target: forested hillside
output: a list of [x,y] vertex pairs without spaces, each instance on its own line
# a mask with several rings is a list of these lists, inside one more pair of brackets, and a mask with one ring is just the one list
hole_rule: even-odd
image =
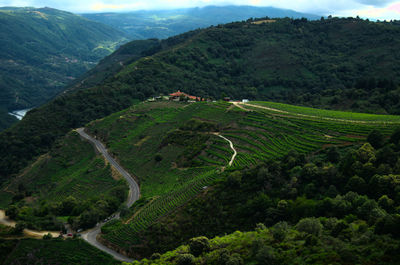
[[155,38],[162,39],[180,34],[188,31],[220,24],[229,23],[235,21],[239,21],[246,20],[250,18],[267,17],[282,18],[286,17],[293,18],[319,19],[321,17],[315,15],[297,12],[292,10],[269,7],[241,6],[207,6],[200,8],[195,8],[164,10],[144,10],[121,13],[97,13],[81,14],[86,18],[106,24],[125,32],[131,39],[142,39]]
[[[114,51],[122,42],[126,40],[123,33],[108,26],[88,20],[74,14],[49,8],[0,8],[0,15],[0,76],[0,110],[4,113],[11,110],[31,108],[42,104],[56,95],[64,89],[65,85],[96,65],[99,60]],[[1,115],[0,129],[6,128],[11,122]]]
[[400,29],[396,23],[377,23],[355,19],[340,19],[334,18],[315,21],[285,19],[238,22],[191,32],[162,41],[156,46],[138,56],[143,56],[125,66],[117,73],[105,79],[103,83],[86,89],[76,90],[61,96],[45,106],[31,111],[21,123],[0,135],[1,178],[6,178],[21,169],[34,157],[47,151],[55,139],[65,134],[69,129],[78,127],[94,119],[102,117],[130,106],[133,102],[162,93],[166,94],[179,89],[191,94],[204,97],[217,98],[228,96],[235,98],[267,99],[305,105],[380,113],[399,113],[398,81],[400,69],[397,62],[400,56],[399,41]]

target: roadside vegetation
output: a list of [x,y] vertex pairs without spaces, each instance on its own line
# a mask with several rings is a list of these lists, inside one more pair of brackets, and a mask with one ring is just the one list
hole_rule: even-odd
[[64,138],[56,143],[53,149],[25,170],[16,178],[8,183],[1,192],[2,206],[6,207],[6,214],[12,219],[32,229],[62,231],[65,223],[70,223],[73,228],[90,228],[98,222],[116,211],[127,196],[127,185],[117,173],[112,171],[110,166],[105,164],[103,158],[95,153],[93,146],[81,139],[76,132],[71,132]]

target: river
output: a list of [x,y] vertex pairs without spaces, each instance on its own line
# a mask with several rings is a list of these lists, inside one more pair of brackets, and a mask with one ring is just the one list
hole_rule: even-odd
[[10,112],[9,113],[9,114],[15,116],[17,119],[22,120],[22,119],[31,108],[27,109],[17,110]]

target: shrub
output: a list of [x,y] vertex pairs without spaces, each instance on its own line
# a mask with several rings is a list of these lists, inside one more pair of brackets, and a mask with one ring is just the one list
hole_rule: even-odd
[[273,265],[277,263],[274,251],[271,247],[264,246],[260,248],[256,255],[256,260],[258,263],[256,264],[265,265]]
[[156,154],[154,160],[155,158],[156,163],[157,162],[163,161],[161,160],[163,159],[161,154]]
[[243,259],[241,258],[239,254],[236,253],[232,255],[225,264],[226,265],[243,265],[244,263],[243,264]]
[[161,258],[161,254],[159,253],[154,253],[152,254],[150,259],[152,260],[156,260]]
[[384,138],[380,131],[376,130],[374,130],[370,132],[367,138],[367,141],[376,149],[382,147],[384,143]]
[[279,242],[283,241],[286,237],[286,236],[288,229],[288,224],[285,222],[280,222],[276,224],[275,224],[273,228],[271,230],[272,235],[274,239],[275,240]]
[[195,256],[198,256],[202,254],[203,252],[208,251],[209,251],[210,247],[210,245],[209,241],[207,237],[201,236],[203,237],[199,237],[191,239],[189,243],[190,252]]
[[181,254],[180,256],[179,254],[177,261],[177,265],[193,265],[195,264],[194,259],[195,261],[195,257],[191,254]]
[[52,235],[53,234],[49,233],[43,236],[44,241],[45,240],[47,240],[52,239]]
[[318,236],[321,234],[322,229],[322,225],[318,219],[314,217],[310,217],[312,218],[305,218],[300,220],[296,226],[297,230],[301,232],[305,232],[305,233],[313,235]]

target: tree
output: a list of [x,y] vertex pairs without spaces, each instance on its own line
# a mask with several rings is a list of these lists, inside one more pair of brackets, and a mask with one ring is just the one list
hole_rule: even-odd
[[329,161],[333,163],[337,163],[340,159],[340,152],[339,154],[338,149],[335,145],[334,147],[330,147],[327,152],[327,157]]
[[383,146],[384,142],[384,138],[380,131],[376,130],[372,130],[368,135],[367,140],[375,149],[377,149]]
[[200,237],[194,238],[190,240],[189,245],[190,251],[194,256],[198,256],[205,252],[209,251],[210,247],[210,245],[209,241],[207,237],[202,236]]
[[181,254],[180,256],[179,254],[177,261],[177,265],[194,265],[195,263],[195,257],[191,254]]
[[367,186],[365,180],[360,177],[356,175],[356,176],[351,177],[347,183],[345,189],[348,191],[352,191],[356,192],[360,194],[364,194]]
[[300,220],[296,226],[297,230],[301,232],[305,232],[305,233],[313,235],[318,236],[321,234],[322,230],[322,225],[318,219],[314,217],[310,217],[312,218],[305,218]]

